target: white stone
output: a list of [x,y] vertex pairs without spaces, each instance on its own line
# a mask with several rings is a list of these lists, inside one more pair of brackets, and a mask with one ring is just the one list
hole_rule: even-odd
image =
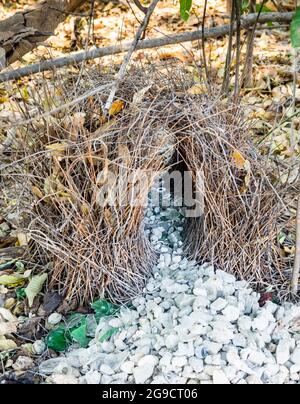
[[218,385],[229,385],[230,383],[230,382],[225,374],[222,370],[215,370],[212,376],[213,376],[213,384]]
[[247,341],[245,337],[242,334],[238,334],[234,336],[233,341],[233,345],[237,347],[244,348],[247,346]]
[[254,319],[252,327],[255,330],[263,331],[264,330],[269,326],[269,320],[266,316],[262,315],[260,315]]
[[246,316],[243,316],[238,319],[238,327],[240,331],[250,331],[252,325],[252,321],[250,317]]
[[204,365],[203,360],[195,357],[191,357],[190,359],[189,357],[189,363],[193,370],[197,373],[201,373],[203,371],[204,367]]
[[173,357],[172,362],[171,362],[174,367],[182,367],[186,365],[187,365],[188,362],[186,357]]
[[109,366],[105,364],[103,364],[99,367],[101,368],[99,369],[101,373],[108,375],[112,375],[114,374],[114,370]]
[[252,351],[248,357],[248,361],[254,364],[254,365],[261,366],[265,363],[266,359],[265,355],[261,352],[257,351]]
[[227,305],[228,304],[226,300],[221,298],[219,298],[212,303],[210,307],[211,309],[212,310],[217,312],[223,310]]
[[233,322],[237,321],[240,315],[240,310],[239,308],[232,305],[228,305],[222,312],[222,313],[226,318],[228,321]]
[[211,331],[213,332],[208,333],[208,337],[214,342],[226,345],[230,343],[234,336],[234,335],[233,331],[227,328],[225,328],[226,327],[224,323],[224,327],[224,328],[214,327],[215,328]]
[[137,367],[133,369],[133,374],[135,381],[136,384],[143,384],[153,375],[155,368],[155,367],[158,363],[158,358],[152,355],[147,355],[145,356],[139,360],[138,365]]
[[169,334],[166,338],[165,343],[167,348],[172,349],[176,348],[178,344],[179,340],[178,336],[175,334]]
[[95,371],[90,371],[86,373],[85,376],[86,383],[89,385],[96,385],[100,384],[101,380],[101,376],[99,372]]
[[276,354],[276,359],[278,364],[280,365],[284,365],[290,358],[290,341],[285,339],[284,339],[280,341],[277,347]]
[[253,375],[249,376],[246,379],[248,385],[262,385],[263,383],[257,376]]
[[290,360],[296,365],[300,365],[300,348],[296,348],[292,354]]
[[232,284],[236,282],[236,280],[235,276],[230,274],[226,272],[221,270],[217,270],[216,272],[216,276],[221,279],[224,283]]
[[62,321],[62,315],[58,313],[54,313],[50,315],[47,320],[48,324],[51,324],[49,325],[54,326],[58,324]]
[[128,374],[132,374],[133,372],[134,366],[135,366],[134,362],[129,360],[130,361],[125,361],[121,366],[120,368],[122,372],[124,372]]
[[223,346],[222,344],[212,342],[208,341],[206,341],[205,343],[204,341],[203,347],[207,350],[208,354],[213,355],[214,355],[218,354],[221,350]]
[[119,318],[114,318],[110,320],[109,323],[110,326],[115,328],[119,328],[123,326],[123,323],[121,319]]
[[33,349],[35,354],[37,355],[41,355],[45,352],[46,348],[46,344],[41,340],[38,340],[33,343]]

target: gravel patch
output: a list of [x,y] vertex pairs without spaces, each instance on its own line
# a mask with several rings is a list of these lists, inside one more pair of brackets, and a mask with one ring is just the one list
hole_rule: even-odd
[[[100,321],[93,340],[87,349],[73,347],[63,356],[43,362],[40,366],[40,373],[46,376],[49,383],[116,384],[148,383],[153,384],[300,384],[300,306],[287,303],[281,306],[268,301],[264,307],[259,306],[260,295],[251,289],[245,281],[237,281],[235,277],[208,264],[200,266],[183,256],[182,245],[183,217],[178,209],[172,208],[160,209],[156,207],[148,210],[145,222],[146,230],[159,255],[159,260],[153,271],[153,276],[148,282],[143,295],[133,300],[131,308],[122,307],[116,318],[105,318]],[[121,329],[109,340],[100,344],[99,340],[110,325]],[[44,350],[40,343],[35,349]],[[52,314],[52,322],[57,320]]]

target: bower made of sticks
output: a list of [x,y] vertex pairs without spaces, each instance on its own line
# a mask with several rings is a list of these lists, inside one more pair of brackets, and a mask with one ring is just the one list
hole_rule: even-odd
[[[22,160],[22,176],[28,180],[34,201],[29,213],[30,221],[27,231],[40,260],[46,263],[51,262],[49,287],[58,291],[67,298],[87,302],[98,296],[107,296],[116,301],[127,301],[141,292],[156,260],[156,255],[144,231],[143,222],[148,194],[156,178],[167,169],[172,170],[175,164],[195,175],[201,171],[204,186],[201,190],[204,201],[204,213],[199,217],[186,219],[185,246],[187,255],[192,256],[198,261],[210,261],[219,267],[262,286],[271,285],[282,287],[290,275],[291,261],[282,256],[277,240],[278,235],[286,224],[284,197],[288,191],[277,183],[273,167],[258,152],[251,141],[251,131],[245,122],[241,108],[208,95],[192,95],[187,92],[194,82],[185,71],[168,66],[157,68],[133,69],[119,88],[117,104],[109,117],[103,115],[103,106],[108,95],[106,90],[19,129],[19,142],[21,146],[16,154],[18,161]],[[79,87],[75,77],[55,79],[50,90],[48,84],[41,89],[37,87],[39,111],[42,103],[56,107],[85,92],[88,87],[95,87],[113,80],[114,75],[85,72],[81,80],[86,85]],[[147,181],[143,179],[137,188],[134,181],[127,181],[128,176],[144,178],[146,172]],[[112,192],[115,188],[119,190],[116,197]]]

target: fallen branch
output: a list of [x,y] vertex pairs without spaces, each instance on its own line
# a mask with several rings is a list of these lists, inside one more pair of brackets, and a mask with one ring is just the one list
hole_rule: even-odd
[[[86,60],[90,60],[106,56],[118,54],[128,51],[132,45],[132,42],[127,42],[121,45],[98,48],[85,52],[81,52],[39,63],[26,66],[26,67],[2,73],[0,73],[0,82],[5,82],[17,79],[34,74],[79,63]],[[197,31],[171,35],[166,35],[163,37],[141,41],[136,45],[136,50],[150,49],[175,44],[204,39],[221,37],[229,34],[230,30],[230,24],[203,30],[204,32],[197,30]],[[270,22],[287,23],[292,20],[294,13],[262,13],[259,18],[259,23],[266,23]],[[242,19],[241,23],[242,29],[249,29],[257,22],[257,14],[250,14]],[[236,30],[236,24],[233,29]]]
[[45,41],[49,36],[53,35],[53,32],[60,23],[65,20],[66,16],[74,11],[83,4],[85,0],[47,0],[40,2],[31,8],[26,8],[22,11],[16,13],[0,22],[0,69],[18,60],[24,55],[34,49],[40,43]]
[[296,247],[295,258],[294,267],[291,285],[291,289],[293,294],[297,294],[298,292],[299,281],[300,267],[300,195],[299,193],[297,210],[296,227]]

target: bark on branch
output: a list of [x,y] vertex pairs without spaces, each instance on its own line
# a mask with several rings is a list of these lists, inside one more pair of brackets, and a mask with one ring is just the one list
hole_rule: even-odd
[[65,20],[67,14],[74,12],[77,8],[85,2],[85,0],[45,0],[33,7],[23,10],[4,20],[0,21],[0,69],[18,60],[25,54],[29,52],[33,49],[40,43],[44,41],[51,36],[58,25]]
[[[79,52],[63,57],[35,64],[29,65],[23,68],[11,71],[0,73],[0,82],[5,82],[21,78],[30,75],[70,65],[79,63],[83,61],[99,58],[110,55],[119,54],[128,51],[132,45],[132,42],[127,42],[120,45],[98,48],[85,52]],[[209,38],[218,38],[229,34],[230,30],[230,24],[208,29],[197,31],[164,36],[159,38],[140,41],[136,46],[136,50],[155,48],[164,46]],[[294,13],[291,12],[287,13],[262,13],[258,19],[258,14],[250,14],[241,19],[241,25],[243,29],[248,29],[258,22],[261,23],[275,22],[282,23],[288,23],[292,20]],[[235,32],[236,28],[236,24],[233,28]]]

